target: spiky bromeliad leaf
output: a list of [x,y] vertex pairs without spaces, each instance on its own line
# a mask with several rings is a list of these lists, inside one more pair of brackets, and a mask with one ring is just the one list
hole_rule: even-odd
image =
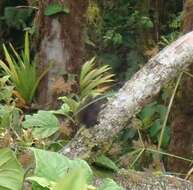
[[99,95],[108,89],[107,86],[113,81],[112,77],[114,76],[113,74],[109,74],[110,68],[108,65],[103,66],[100,68],[94,68],[95,62],[95,58],[92,59],[84,64],[81,70],[80,79],[80,98],[82,99],[88,96],[95,97]]
[[35,62],[32,62],[30,58],[30,49],[29,36],[27,32],[25,36],[24,49],[21,55],[16,51],[14,47],[10,44],[10,49],[13,51],[10,53],[5,45],[3,45],[4,54],[5,54],[6,63],[4,63],[1,59],[0,62],[0,67],[4,70],[5,74],[10,76],[9,80],[10,80],[12,84],[15,88],[19,95],[26,103],[31,103],[38,85],[40,81],[43,77],[48,71],[49,68],[48,68],[42,72],[38,77],[37,73],[36,66]]

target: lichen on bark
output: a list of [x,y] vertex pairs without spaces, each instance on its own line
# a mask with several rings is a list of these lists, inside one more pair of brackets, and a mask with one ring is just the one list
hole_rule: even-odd
[[124,86],[119,90],[115,97],[109,100],[106,107],[100,112],[98,119],[97,125],[90,129],[87,129],[91,135],[90,142],[92,146],[88,147],[84,143],[87,138],[82,135],[76,135],[67,146],[62,149],[61,152],[71,157],[80,157],[86,153],[87,155],[91,154],[95,147],[98,147],[99,149],[103,142],[107,142],[111,139],[126,126],[129,121],[132,117],[137,112],[157,94],[165,83],[172,79],[177,75],[184,69],[190,65],[193,59],[193,32],[190,32],[173,43],[169,46],[163,50],[157,55],[150,60],[140,71],[136,73],[130,81],[126,82]]

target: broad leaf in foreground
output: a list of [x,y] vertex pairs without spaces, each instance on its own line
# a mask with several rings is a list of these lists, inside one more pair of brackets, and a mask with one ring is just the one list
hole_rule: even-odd
[[23,127],[26,128],[32,128],[32,133],[34,137],[39,139],[46,138],[52,135],[59,130],[59,123],[58,119],[54,116],[54,114],[49,111],[38,111],[38,113],[33,115],[34,116],[28,115],[25,117],[25,121],[23,123]]
[[117,171],[119,169],[113,161],[104,155],[99,156],[96,160],[95,163],[95,164],[100,166],[101,167],[115,171]]
[[[58,153],[32,148],[33,151],[35,156],[36,167],[35,169],[34,176],[28,178],[29,180],[34,181],[40,185],[44,186],[45,187],[51,187],[56,189],[61,182],[62,187],[69,184],[72,178],[70,177],[74,176],[78,176],[77,179],[80,179],[76,182],[78,183],[82,181],[81,186],[84,186],[84,184],[90,184],[92,180],[92,171],[86,162],[82,160],[77,159],[75,160],[71,160],[64,156]],[[64,176],[67,176],[64,178],[69,179],[63,183]],[[81,176],[80,174],[79,176],[80,172],[81,170]],[[84,180],[81,179],[84,178]],[[73,171],[76,170],[78,171]]]
[[69,172],[61,179],[57,182],[54,186],[52,190],[87,190],[87,186],[86,179],[84,175],[85,170],[82,168],[76,168],[74,169]]
[[7,149],[0,149],[0,190],[22,190],[23,183],[24,173],[23,169],[15,157],[14,154],[11,150],[6,148]]

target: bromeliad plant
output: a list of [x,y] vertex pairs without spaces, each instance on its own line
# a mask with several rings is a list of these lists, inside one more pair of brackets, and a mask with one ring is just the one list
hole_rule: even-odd
[[37,88],[40,81],[46,73],[47,73],[48,69],[45,70],[38,76],[36,68],[36,63],[30,59],[30,48],[29,35],[26,31],[25,37],[24,48],[20,56],[19,54],[13,46],[12,44],[8,44],[11,50],[11,52],[9,51],[7,47],[3,43],[3,47],[6,63],[1,60],[0,61],[0,66],[4,71],[5,75],[7,75],[11,77],[9,79],[11,83],[15,88],[16,92],[16,96],[27,104],[30,104],[32,101]]
[[97,96],[101,95],[110,87],[109,84],[110,83],[114,80],[111,78],[115,75],[113,74],[106,73],[110,71],[110,66],[106,65],[105,65],[100,68],[94,68],[95,66],[95,58],[94,58],[84,64],[81,70],[79,82],[80,82],[80,99],[85,99],[89,97],[91,97],[93,98]]
[[58,112],[66,116],[72,120],[74,120],[78,112],[86,107],[86,105],[90,105],[92,100],[97,97],[104,94],[110,87],[110,83],[112,83],[114,74],[111,74],[110,71],[111,70],[110,66],[106,65],[103,66],[99,68],[95,68],[96,59],[92,57],[92,59],[86,62],[83,66],[80,73],[79,84],[79,91],[77,94],[70,96],[65,96],[58,98],[63,101],[63,104],[61,108]]

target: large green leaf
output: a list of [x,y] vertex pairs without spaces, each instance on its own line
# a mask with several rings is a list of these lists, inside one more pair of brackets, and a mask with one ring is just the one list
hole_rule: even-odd
[[[169,145],[170,139],[170,128],[168,127],[166,127],[163,134],[162,147],[165,148]],[[158,139],[159,142],[159,138],[160,138],[159,136],[157,137]]]
[[149,128],[150,136],[152,138],[158,137],[157,136],[160,132],[162,126],[160,120],[161,119],[157,119],[153,124],[152,127]]
[[119,170],[118,169],[118,168],[114,162],[110,159],[107,157],[103,155],[100,156],[96,159],[95,164],[101,167],[115,171]]
[[9,81],[9,77],[10,76],[6,75],[0,78],[0,101],[3,101],[1,100],[5,101],[10,99],[12,95],[13,91],[13,86],[11,86],[7,85],[8,79]]
[[42,189],[46,188],[51,189],[54,185],[55,187],[55,182],[54,182],[43,177],[31,176],[33,177],[27,177],[27,180],[34,182],[38,183],[36,184],[38,185],[34,184],[33,187],[33,189],[37,189],[37,188],[39,189],[44,188]]
[[85,176],[84,171],[85,173],[85,169],[81,168],[76,168],[69,172],[61,179],[55,184],[52,190],[85,190],[87,189],[87,185]]
[[[86,179],[84,174],[85,170],[82,168],[78,168],[74,169],[65,174],[63,177],[56,182],[52,181],[42,177],[28,177],[27,179],[34,182],[38,183],[42,188],[47,188],[51,190],[86,190],[87,186]],[[36,189],[35,187],[34,189]]]
[[105,179],[103,183],[99,189],[100,190],[123,190],[123,188],[117,184],[116,185],[116,181],[115,183],[112,179]]
[[66,5],[62,5],[58,3],[52,3],[50,4],[46,7],[46,8],[44,12],[44,15],[49,16],[50,16],[60,13],[64,13],[69,14],[70,10],[69,9]]
[[141,112],[140,111],[139,117],[143,120],[151,118],[155,113],[156,111],[157,102],[152,102],[154,103],[151,103],[145,106]]
[[24,176],[24,172],[21,166],[16,159],[13,152],[9,149],[0,149],[0,190],[22,190],[23,180]]
[[71,160],[64,156],[58,153],[32,148],[33,151],[35,156],[36,165],[35,172],[35,176],[45,178],[50,181],[56,182],[63,178],[65,174],[74,169],[82,169],[83,172],[84,170],[84,179],[85,177],[87,183],[89,184],[92,180],[92,171],[86,162],[83,160],[75,159],[77,160]]
[[163,105],[157,105],[156,111],[159,113],[161,122],[164,122],[167,110],[167,107]]
[[32,133],[35,138],[40,138],[38,139],[45,138],[46,138],[52,135],[59,130],[59,122],[57,118],[49,111],[38,111],[38,113],[33,115],[34,116],[28,115],[26,115],[25,120],[23,123],[23,127],[26,128],[32,128]]
[[12,106],[4,105],[6,106],[0,105],[0,127],[2,128],[6,128],[10,127],[10,125],[12,121],[13,113],[14,115],[15,108],[16,107]]

